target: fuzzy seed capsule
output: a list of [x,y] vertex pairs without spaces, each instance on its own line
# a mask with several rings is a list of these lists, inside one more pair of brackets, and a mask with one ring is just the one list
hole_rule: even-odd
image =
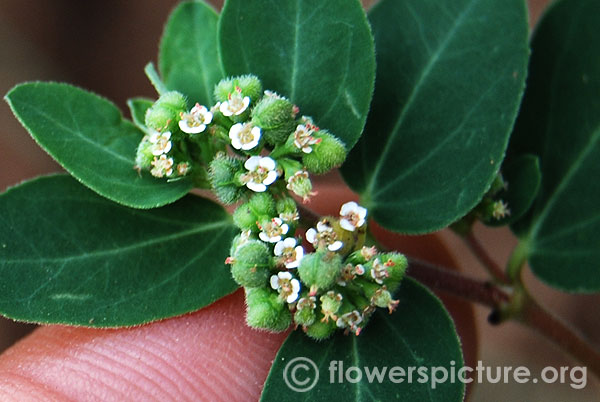
[[248,240],[247,242],[239,246],[235,251],[231,268],[232,275],[235,281],[242,286],[247,287],[254,287],[265,286],[269,277],[272,261],[269,249],[264,243],[256,240]]
[[303,153],[302,160],[305,167],[310,173],[321,174],[325,173],[332,169],[341,165],[345,160],[347,153],[345,146],[339,139],[329,133],[325,130],[320,130],[312,135],[316,138],[320,140],[320,144],[314,145],[311,153]]
[[290,311],[284,303],[279,297],[277,293],[272,291],[267,288],[245,288],[247,309],[246,314],[246,321],[249,326],[253,328],[263,329],[278,332],[284,331],[291,325],[292,317]]

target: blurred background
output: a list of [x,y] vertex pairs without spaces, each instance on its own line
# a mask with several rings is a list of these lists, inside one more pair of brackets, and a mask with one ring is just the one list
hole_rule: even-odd
[[[143,72],[145,64],[156,59],[159,38],[168,15],[178,0],[83,1],[77,0],[0,0],[0,93],[5,94],[17,83],[33,80],[64,81],[87,89],[113,100],[127,116],[126,99],[136,96],[156,97]],[[487,322],[488,309],[477,306],[475,310],[480,345],[479,358],[486,366],[528,366],[534,373],[545,366],[573,366],[578,365],[542,338],[515,323],[507,323],[493,328]],[[7,104],[0,102],[0,192],[21,181],[45,173],[60,171],[60,167],[40,149],[12,115]],[[479,384],[473,390],[470,401],[584,401],[599,400],[600,386],[597,380],[588,375],[587,387],[582,390],[573,389],[567,384]],[[545,286],[527,273],[527,283],[543,304],[569,322],[600,348],[600,327],[597,310],[600,305],[600,296],[564,295]],[[475,232],[501,265],[517,242],[507,230],[492,230],[478,226]],[[473,276],[486,279],[485,273],[458,238],[447,230],[439,234],[464,271]],[[0,318],[0,352],[30,331],[35,327]],[[549,0],[530,0],[530,23],[534,25]],[[338,178],[334,175],[322,179],[322,186],[334,185]],[[222,1],[212,1],[218,9]],[[368,6],[375,1],[363,1]]]

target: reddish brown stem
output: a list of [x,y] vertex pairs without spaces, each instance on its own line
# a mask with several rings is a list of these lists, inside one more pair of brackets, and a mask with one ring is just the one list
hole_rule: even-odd
[[544,309],[529,297],[524,304],[519,314],[513,317],[524,325],[533,329],[550,340],[560,348],[568,353],[578,361],[584,364],[588,370],[595,374],[597,378],[600,378],[600,352],[595,348],[585,339],[566,324],[556,317]]

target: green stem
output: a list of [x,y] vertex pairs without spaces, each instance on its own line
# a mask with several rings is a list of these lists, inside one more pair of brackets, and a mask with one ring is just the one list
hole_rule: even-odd
[[525,239],[521,240],[514,250],[510,257],[508,262],[506,271],[509,279],[511,283],[521,283],[521,273],[524,266],[527,260],[529,253],[529,242]]

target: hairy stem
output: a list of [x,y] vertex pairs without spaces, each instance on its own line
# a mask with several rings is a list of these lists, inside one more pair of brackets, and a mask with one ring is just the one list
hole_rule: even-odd
[[417,259],[409,258],[409,264],[408,275],[431,288],[432,289],[442,291],[475,302],[488,306],[495,309],[499,308],[510,302],[511,296],[506,292],[490,282],[486,282],[470,278],[460,273],[425,262]]
[[558,318],[543,308],[532,298],[528,298],[519,314],[513,318],[526,326],[533,329],[550,340],[561,349],[568,353],[577,360],[582,363],[598,378],[600,378],[600,352],[596,349],[586,340]]

